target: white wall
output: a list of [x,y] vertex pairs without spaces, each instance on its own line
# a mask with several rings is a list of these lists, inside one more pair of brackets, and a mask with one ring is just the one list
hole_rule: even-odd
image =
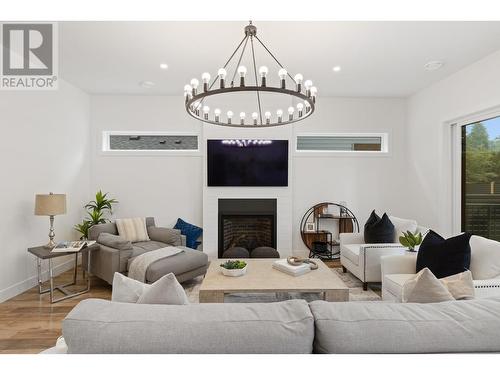
[[60,79],[58,91],[28,92],[0,92],[0,104],[2,139],[2,145],[0,149],[2,214],[0,218],[0,302],[36,285],[36,259],[26,251],[28,247],[48,243],[49,217],[34,216],[34,202],[36,193],[46,193],[50,192],[67,194],[67,214],[55,218],[56,240],[78,238],[77,234],[72,228],[82,217],[82,205],[89,197],[89,164],[88,159],[89,141],[89,98],[83,92]]
[[500,105],[500,51],[475,63],[445,79],[421,91],[409,98],[408,109],[408,176],[412,199],[408,201],[408,209],[415,217],[420,222],[448,235],[453,234],[452,221],[452,176],[451,141],[450,126],[447,122],[466,116]]
[[[363,224],[370,211],[374,208],[403,216],[407,215],[404,205],[407,199],[405,169],[405,139],[406,101],[401,99],[355,98],[319,98],[317,113],[302,123],[273,129],[238,129],[202,125],[186,115],[181,98],[154,96],[92,96],[91,101],[92,153],[92,190],[102,188],[120,201],[114,216],[154,215],[161,225],[173,225],[178,216],[204,227],[204,251],[216,256],[216,200],[223,197],[244,198],[278,198],[278,207],[281,211],[278,226],[278,245],[286,254],[295,253],[303,254],[304,247],[299,234],[300,219],[305,210],[315,203],[322,201],[346,201]],[[205,180],[204,143],[209,138],[239,138],[276,138],[289,140],[291,152],[289,188],[207,188]],[[200,135],[201,152],[191,156],[109,156],[101,153],[101,138],[103,130],[165,131],[196,133]],[[385,132],[389,134],[390,154],[382,156],[353,155],[335,156],[323,154],[295,154],[294,135],[309,132]]]

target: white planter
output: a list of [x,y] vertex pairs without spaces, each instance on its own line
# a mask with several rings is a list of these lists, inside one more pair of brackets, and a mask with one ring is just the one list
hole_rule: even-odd
[[244,268],[240,269],[228,269],[221,267],[223,275],[232,277],[236,277],[243,276],[246,272],[248,266],[247,264]]

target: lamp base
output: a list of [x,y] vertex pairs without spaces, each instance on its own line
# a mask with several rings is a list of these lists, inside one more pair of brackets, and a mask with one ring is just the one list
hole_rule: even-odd
[[56,242],[51,239],[50,239],[48,243],[45,246],[44,244],[44,248],[51,249],[52,249],[56,246]]

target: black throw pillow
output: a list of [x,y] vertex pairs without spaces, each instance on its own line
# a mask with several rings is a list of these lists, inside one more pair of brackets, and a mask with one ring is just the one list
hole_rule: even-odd
[[364,237],[365,243],[369,244],[374,243],[392,243],[394,239],[394,233],[395,229],[387,214],[385,212],[381,218],[375,213],[375,210],[373,210],[364,227]]
[[457,274],[468,270],[470,266],[471,252],[471,248],[469,242],[471,235],[470,233],[464,233],[457,236],[445,239],[434,231],[430,230],[422,242],[419,249],[417,257],[416,270],[417,273],[424,268],[428,268],[437,278],[441,278]]

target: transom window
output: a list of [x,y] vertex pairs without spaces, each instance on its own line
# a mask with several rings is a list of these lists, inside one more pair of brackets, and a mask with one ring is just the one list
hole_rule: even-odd
[[312,135],[297,135],[297,151],[349,152],[387,152],[387,134],[381,133],[379,134],[334,134]]
[[105,131],[103,134],[103,151],[114,151],[118,152],[123,151],[183,151],[199,151],[198,135],[164,133],[132,132],[117,132]]

